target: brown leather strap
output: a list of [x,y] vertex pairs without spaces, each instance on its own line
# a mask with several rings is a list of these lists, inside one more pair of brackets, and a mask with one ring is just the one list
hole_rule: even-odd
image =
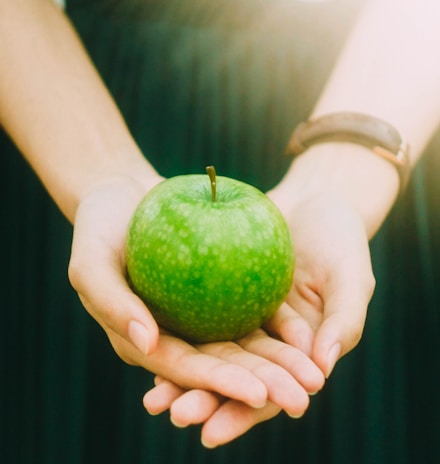
[[403,141],[398,131],[392,126],[384,121],[365,114],[349,112],[339,112],[330,114],[301,123],[293,132],[286,148],[286,153],[295,156],[299,155],[313,145],[331,141],[349,142],[362,145],[370,149],[377,155],[385,159],[394,165],[398,172],[400,180],[400,191],[403,192],[409,178],[410,168],[408,156],[408,147]]

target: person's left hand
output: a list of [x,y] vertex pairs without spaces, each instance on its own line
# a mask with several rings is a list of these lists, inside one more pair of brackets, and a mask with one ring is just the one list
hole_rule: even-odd
[[[358,214],[343,199],[326,195],[314,197],[297,203],[292,210],[290,199],[286,199],[275,190],[269,194],[283,213],[290,227],[296,250],[296,266],[294,283],[285,303],[265,326],[266,332],[306,355],[310,357],[328,378],[338,359],[356,346],[362,334],[367,309],[374,287],[374,278],[372,273],[367,234]],[[264,409],[257,410],[236,401],[227,401],[207,391],[201,390],[185,391],[166,379],[160,378],[154,388],[144,396],[144,405],[149,412],[158,413],[170,409],[172,422],[183,426],[195,423],[203,423],[202,440],[207,446],[216,446],[237,437],[256,424],[277,414],[281,410],[270,403]],[[252,349],[251,336],[238,341],[245,349]],[[233,425],[226,440],[224,425],[226,421]],[[266,356],[264,349],[259,354]]]

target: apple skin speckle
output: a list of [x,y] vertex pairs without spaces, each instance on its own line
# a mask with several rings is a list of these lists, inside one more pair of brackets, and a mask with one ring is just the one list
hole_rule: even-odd
[[197,343],[237,339],[261,326],[278,308],[291,288],[294,269],[294,252],[289,230],[280,212],[267,196],[250,185],[222,176],[217,176],[217,200],[213,202],[208,175],[185,175],[167,179],[150,191],[138,206],[129,225],[126,244],[126,256],[128,276],[134,291],[141,297],[160,325],[186,339]]

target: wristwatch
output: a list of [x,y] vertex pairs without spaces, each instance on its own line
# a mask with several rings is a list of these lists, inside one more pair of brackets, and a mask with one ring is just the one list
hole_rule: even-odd
[[313,145],[330,141],[349,142],[359,144],[368,148],[374,153],[391,163],[397,170],[400,180],[400,194],[405,190],[410,174],[409,147],[402,139],[398,131],[391,125],[385,121],[366,114],[350,112],[333,113],[309,120],[298,125],[292,134],[286,148],[286,154],[294,156],[298,156]]

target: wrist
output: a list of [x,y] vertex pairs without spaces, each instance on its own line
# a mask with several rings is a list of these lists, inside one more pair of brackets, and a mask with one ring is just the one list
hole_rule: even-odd
[[386,160],[394,166],[398,173],[400,180],[400,192],[404,191],[409,177],[410,165],[408,144],[403,141],[401,136],[394,126],[383,120],[374,116],[362,113],[350,111],[340,111],[313,118],[298,125],[292,134],[286,149],[286,153],[297,157],[309,148],[315,145],[326,142],[348,142],[366,147],[376,155]]
[[71,190],[67,189],[65,191],[67,197],[63,200],[62,196],[54,195],[54,197],[63,212],[72,223],[79,205],[90,193],[107,185],[116,185],[120,184],[128,186],[132,185],[134,189],[144,194],[147,192],[163,179],[137,149],[129,151],[120,156],[114,154],[104,158],[102,163],[96,161],[90,165],[90,169],[81,170],[81,174],[74,172],[70,184]]
[[344,142],[330,142],[312,146],[295,159],[285,176],[271,195],[285,214],[292,214],[296,206],[320,197],[330,197],[337,201],[346,203],[359,214],[365,226],[367,233],[370,238],[376,233],[396,200],[400,187],[399,176],[394,166],[387,161],[376,155],[367,148],[356,144]]

